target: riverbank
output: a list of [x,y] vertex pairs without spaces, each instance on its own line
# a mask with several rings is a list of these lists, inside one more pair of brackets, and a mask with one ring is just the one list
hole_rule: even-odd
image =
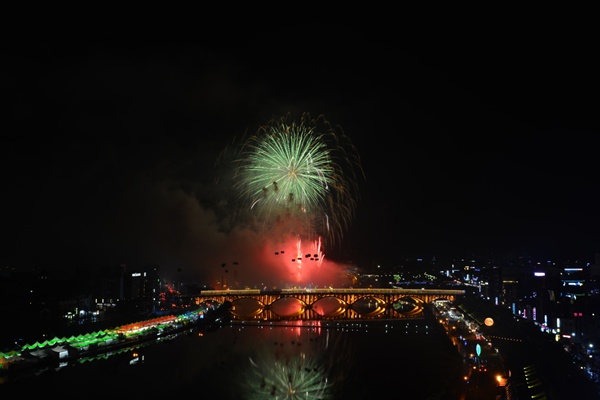
[[196,327],[198,321],[204,314],[204,310],[196,310],[177,315],[167,315],[142,321],[134,322],[117,327],[66,337],[56,337],[52,339],[23,345],[18,348],[0,353],[0,376],[17,374],[26,375],[53,368],[60,368],[74,362],[81,362],[141,346],[146,343],[164,339],[188,329]]

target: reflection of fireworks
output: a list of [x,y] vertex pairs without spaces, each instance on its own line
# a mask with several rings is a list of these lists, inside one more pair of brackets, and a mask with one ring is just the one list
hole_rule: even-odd
[[249,380],[255,380],[256,384],[252,386],[253,390],[248,398],[253,399],[324,399],[332,398],[331,389],[331,384],[328,380],[326,375],[315,359],[307,359],[306,354],[302,353],[291,358],[280,360],[259,360],[258,363],[250,358],[252,375]]
[[352,346],[345,341],[346,337],[330,331],[322,332],[320,328],[316,330],[304,327],[287,330],[294,338],[290,341],[276,341],[274,351],[266,347],[259,348],[257,353],[248,356],[248,363],[244,370],[242,380],[244,399],[334,399],[343,388],[340,384],[346,381],[348,369],[352,363]]
[[283,232],[313,241],[320,237],[329,242],[337,242],[354,216],[357,195],[356,172],[361,171],[358,153],[347,137],[335,131],[322,115],[313,121],[308,114],[303,114],[299,123],[290,120],[289,116],[272,121],[242,143],[236,161],[235,188],[239,190],[239,194],[245,205],[253,211],[253,215],[270,231],[276,228],[284,228]]

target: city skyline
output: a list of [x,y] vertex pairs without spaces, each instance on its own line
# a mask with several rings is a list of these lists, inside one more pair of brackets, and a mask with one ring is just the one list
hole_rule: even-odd
[[584,24],[566,32],[549,30],[551,23],[536,25],[541,36],[528,24],[516,21],[511,35],[505,35],[500,25],[476,26],[479,36],[443,25],[418,39],[398,39],[392,26],[366,31],[345,23],[325,24],[317,31],[300,30],[297,22],[271,30],[264,26],[233,42],[222,39],[207,39],[202,28],[137,33],[135,28],[78,27],[79,36],[59,29],[44,33],[42,26],[3,49],[7,72],[3,89],[10,123],[3,138],[2,179],[5,187],[0,218],[6,240],[0,260],[1,265],[80,266],[92,263],[142,265],[155,262],[164,271],[202,277],[234,263],[255,273],[256,236],[252,230],[223,228],[232,206],[224,203],[228,183],[217,180],[215,164],[221,152],[234,140],[287,113],[323,115],[354,142],[366,177],[360,182],[355,217],[337,246],[323,249],[326,259],[363,266],[380,262],[393,263],[405,255],[451,256],[525,254],[540,258],[593,259],[600,246],[595,140],[598,78],[591,50],[593,28]]

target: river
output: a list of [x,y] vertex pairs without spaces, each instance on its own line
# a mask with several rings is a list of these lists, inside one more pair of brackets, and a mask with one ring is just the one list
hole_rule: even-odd
[[134,396],[138,398],[164,396],[229,399],[302,399],[306,398],[355,399],[404,398],[414,400],[453,400],[461,398],[462,384],[462,360],[441,326],[430,318],[359,322],[347,322],[259,323],[230,323],[209,329],[195,327],[168,338],[84,361],[76,360],[31,374],[12,376],[5,379],[0,386],[0,393],[23,396],[56,395],[60,398],[71,398],[117,396]]

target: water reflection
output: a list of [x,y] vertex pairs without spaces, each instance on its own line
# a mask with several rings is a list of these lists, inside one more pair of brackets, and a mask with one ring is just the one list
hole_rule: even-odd
[[345,382],[353,360],[352,347],[348,342],[348,336],[339,331],[327,329],[323,330],[320,324],[307,326],[288,326],[271,327],[261,331],[261,339],[248,351],[245,360],[240,363],[240,398],[249,399],[334,399],[341,391],[340,385]]

